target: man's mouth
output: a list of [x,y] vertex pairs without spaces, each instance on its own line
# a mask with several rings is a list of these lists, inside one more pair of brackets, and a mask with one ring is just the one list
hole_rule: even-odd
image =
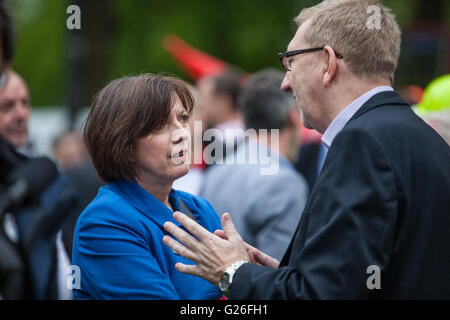
[[13,128],[9,130],[8,131],[9,134],[18,135],[23,135],[28,133],[27,127],[16,127],[14,128]]

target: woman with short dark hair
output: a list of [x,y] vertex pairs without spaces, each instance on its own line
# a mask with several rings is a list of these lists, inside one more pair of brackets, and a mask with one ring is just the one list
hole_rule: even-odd
[[72,263],[81,269],[80,287],[73,290],[76,299],[215,299],[221,296],[219,289],[202,279],[177,272],[174,266],[177,262],[192,263],[174,252],[161,241],[165,233],[163,225],[168,221],[178,224],[172,217],[173,211],[181,211],[190,216],[211,232],[221,228],[218,215],[206,200],[171,188],[173,181],[187,173],[190,166],[190,130],[188,122],[195,100],[184,82],[176,78],[149,74],[114,80],[96,95],[84,127],[84,140],[98,174],[108,184],[100,188],[96,197],[79,217],[75,230]]

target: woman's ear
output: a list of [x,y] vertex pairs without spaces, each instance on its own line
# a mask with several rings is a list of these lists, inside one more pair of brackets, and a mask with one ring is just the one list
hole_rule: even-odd
[[337,66],[337,58],[334,51],[331,47],[327,45],[323,49],[325,53],[326,58],[326,63],[327,67],[324,71],[323,78],[323,86],[328,87],[333,79],[336,77],[338,64]]

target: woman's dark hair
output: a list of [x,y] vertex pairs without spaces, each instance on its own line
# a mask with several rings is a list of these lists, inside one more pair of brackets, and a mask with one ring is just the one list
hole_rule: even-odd
[[94,165],[99,175],[104,181],[109,182],[120,180],[132,180],[137,176],[135,168],[136,148],[136,140],[164,127],[167,123],[172,108],[175,102],[176,96],[178,96],[187,112],[191,113],[194,103],[194,98],[185,83],[181,80],[173,77],[150,74],[144,74],[137,76],[120,78],[111,82],[94,97],[91,109],[85,123],[83,131],[83,138]]

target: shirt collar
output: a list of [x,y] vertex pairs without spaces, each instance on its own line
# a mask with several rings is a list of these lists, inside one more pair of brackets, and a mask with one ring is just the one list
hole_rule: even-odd
[[342,110],[332,122],[326,130],[323,135],[321,139],[324,145],[328,148],[330,147],[333,141],[336,136],[343,128],[356,112],[372,97],[380,92],[389,91],[395,90],[389,86],[379,86],[368,91],[352,102]]

